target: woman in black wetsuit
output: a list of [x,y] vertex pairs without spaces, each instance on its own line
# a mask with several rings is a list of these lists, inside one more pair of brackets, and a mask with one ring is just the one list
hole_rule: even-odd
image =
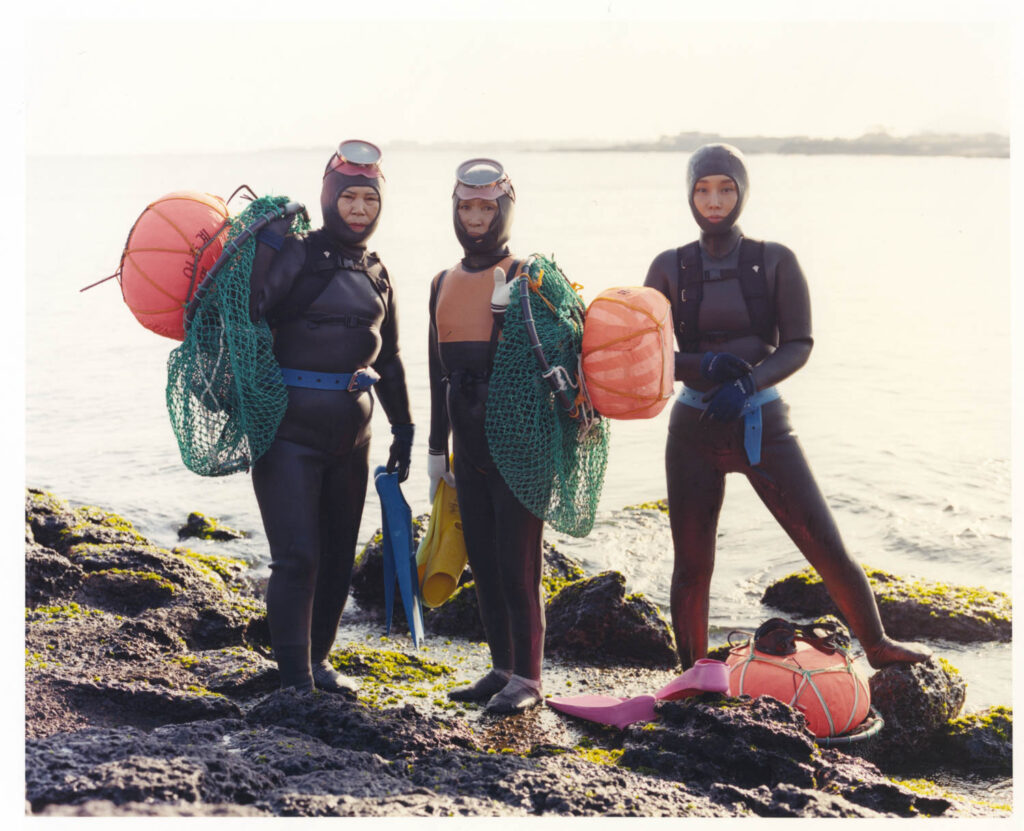
[[921,644],[896,642],[886,636],[866,574],[846,551],[837,528],[789,424],[788,410],[774,386],[804,366],[812,347],[810,303],[806,281],[793,253],[781,244],[746,239],[735,224],[748,194],[747,173],[741,153],[729,145],[711,144],[694,151],[688,166],[689,204],[702,233],[698,242],[660,253],[651,264],[645,283],[664,293],[671,303],[677,344],[675,377],[685,385],[671,412],[665,459],[674,560],[670,602],[678,653],[685,669],[706,655],[710,585],[713,569],[718,518],[724,495],[724,476],[732,471],[745,474],[758,495],[817,572],[874,667],[925,660],[932,653]]
[[379,221],[383,183],[377,147],[361,141],[342,142],[324,172],[321,196],[323,227],[304,236],[285,235],[290,221],[277,220],[260,233],[252,276],[250,315],[254,321],[265,318],[275,331],[274,350],[288,389],[288,407],[271,448],[254,463],[252,478],[272,556],[267,601],[270,635],[283,686],[337,692],[354,689],[354,683],[335,671],[327,660],[347,597],[367,485],[373,387],[392,427],[393,441],[387,468],[408,477],[413,433],[403,366],[399,353],[397,310],[388,274],[377,255],[366,251],[365,243]]
[[433,277],[430,296],[429,364],[431,395],[431,421],[428,462],[431,501],[442,476],[452,484],[452,473],[448,471],[448,435],[452,433],[454,478],[469,563],[473,574],[481,617],[492,656],[492,671],[471,685],[448,693],[452,700],[487,702],[488,712],[517,713],[541,703],[541,671],[545,625],[540,583],[543,522],[518,502],[494,464],[484,430],[489,377],[496,343],[509,296],[507,280],[513,276],[517,265],[507,245],[516,197],[510,181],[497,161],[473,158],[459,167],[453,198],[454,231],[466,254],[457,264]]

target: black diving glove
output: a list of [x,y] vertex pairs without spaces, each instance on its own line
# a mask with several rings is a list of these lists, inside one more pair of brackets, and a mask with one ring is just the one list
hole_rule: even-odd
[[390,449],[386,469],[388,473],[398,472],[400,482],[404,482],[408,478],[410,467],[414,428],[413,423],[403,425],[392,425],[391,430],[394,437]]
[[752,374],[749,374],[731,381],[708,393],[703,399],[708,405],[701,415],[701,419],[716,420],[726,422],[731,422],[737,419],[742,413],[744,406],[756,390]]
[[746,361],[730,353],[724,352],[718,353],[709,351],[703,355],[700,365],[700,373],[703,378],[718,383],[723,383],[741,378],[752,373],[752,366]]
[[258,232],[257,237],[258,241],[266,244],[275,250],[280,250],[284,242],[284,238],[289,232],[293,221],[293,217],[283,217],[285,218],[276,219],[268,223]]

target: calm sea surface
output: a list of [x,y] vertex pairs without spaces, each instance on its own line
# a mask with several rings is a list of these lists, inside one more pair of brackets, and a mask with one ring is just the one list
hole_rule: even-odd
[[[753,189],[741,225],[751,236],[783,242],[795,251],[810,282],[816,342],[809,365],[782,386],[795,426],[850,549],[861,562],[900,574],[1009,591],[1011,587],[1009,161],[992,159],[765,156],[748,157]],[[167,354],[176,344],[142,329],[124,306],[115,280],[81,294],[78,289],[115,271],[128,230],[145,205],[171,190],[201,190],[227,197],[238,185],[303,201],[317,225],[322,151],[283,151],[244,155],[28,159],[27,170],[26,483],[128,515],[153,541],[170,546],[189,511],[200,510],[253,533],[252,539],[216,548],[264,568],[269,557],[248,475],[204,480],[183,468],[164,405]],[[608,286],[641,284],[655,254],[693,239],[697,233],[683,196],[685,154],[518,153],[502,155],[518,192],[513,251],[552,255],[589,300]],[[386,153],[384,214],[372,243],[387,265],[398,293],[403,347],[417,432],[413,471],[404,491],[415,513],[427,511],[425,460],[429,406],[426,361],[428,281],[461,256],[451,228],[450,196],[454,167],[470,153],[407,150]],[[547,536],[594,571],[612,567],[625,573],[630,591],[641,591],[666,608],[672,543],[664,515],[622,508],[664,496],[663,450],[668,408],[657,419],[613,424],[608,474],[595,530],[583,541]],[[758,601],[767,583],[806,564],[742,478],[730,477],[721,523],[711,608],[714,642],[734,628],[752,628],[769,614]],[[968,708],[1011,703],[1011,646],[932,644],[968,678]],[[378,411],[370,468],[387,460],[388,426]],[[381,522],[372,487],[361,531],[365,540]],[[987,198],[984,211],[964,207],[966,184]]]

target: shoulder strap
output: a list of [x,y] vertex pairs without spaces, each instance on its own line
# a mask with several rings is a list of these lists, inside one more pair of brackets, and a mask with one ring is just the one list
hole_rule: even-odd
[[699,348],[699,329],[698,325],[700,306],[703,296],[703,269],[699,246],[699,242],[695,241],[677,249],[677,268],[674,280],[670,280],[671,302],[677,338],[682,352],[696,352]]
[[367,267],[357,267],[356,270],[363,270],[374,289],[379,295],[384,307],[384,319],[381,326],[387,325],[389,314],[389,307],[388,298],[392,288],[386,268],[374,252],[368,255],[373,260]]
[[312,235],[306,239],[304,263],[279,312],[274,315],[274,326],[290,321],[300,316],[319,296],[325,289],[328,283],[324,272],[333,267],[334,257],[314,257],[313,250],[319,250]]
[[765,263],[765,243],[761,241],[742,238],[740,245],[738,271],[741,288],[747,308],[752,331],[768,344],[775,343],[775,317],[772,299],[768,293]]

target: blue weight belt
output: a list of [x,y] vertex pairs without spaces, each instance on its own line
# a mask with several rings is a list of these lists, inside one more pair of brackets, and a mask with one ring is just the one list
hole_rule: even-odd
[[[761,406],[781,397],[777,387],[773,386],[755,392],[748,400],[741,411],[744,421],[744,447],[749,463],[753,466],[758,465],[761,459],[762,429],[762,421]],[[684,386],[677,399],[688,406],[704,411],[709,404],[702,399],[708,391],[698,391]]]
[[379,380],[380,376],[373,370],[369,368],[358,369],[355,373],[331,373],[292,369],[282,367],[280,372],[286,386],[316,389],[355,391],[361,391],[367,389]]

